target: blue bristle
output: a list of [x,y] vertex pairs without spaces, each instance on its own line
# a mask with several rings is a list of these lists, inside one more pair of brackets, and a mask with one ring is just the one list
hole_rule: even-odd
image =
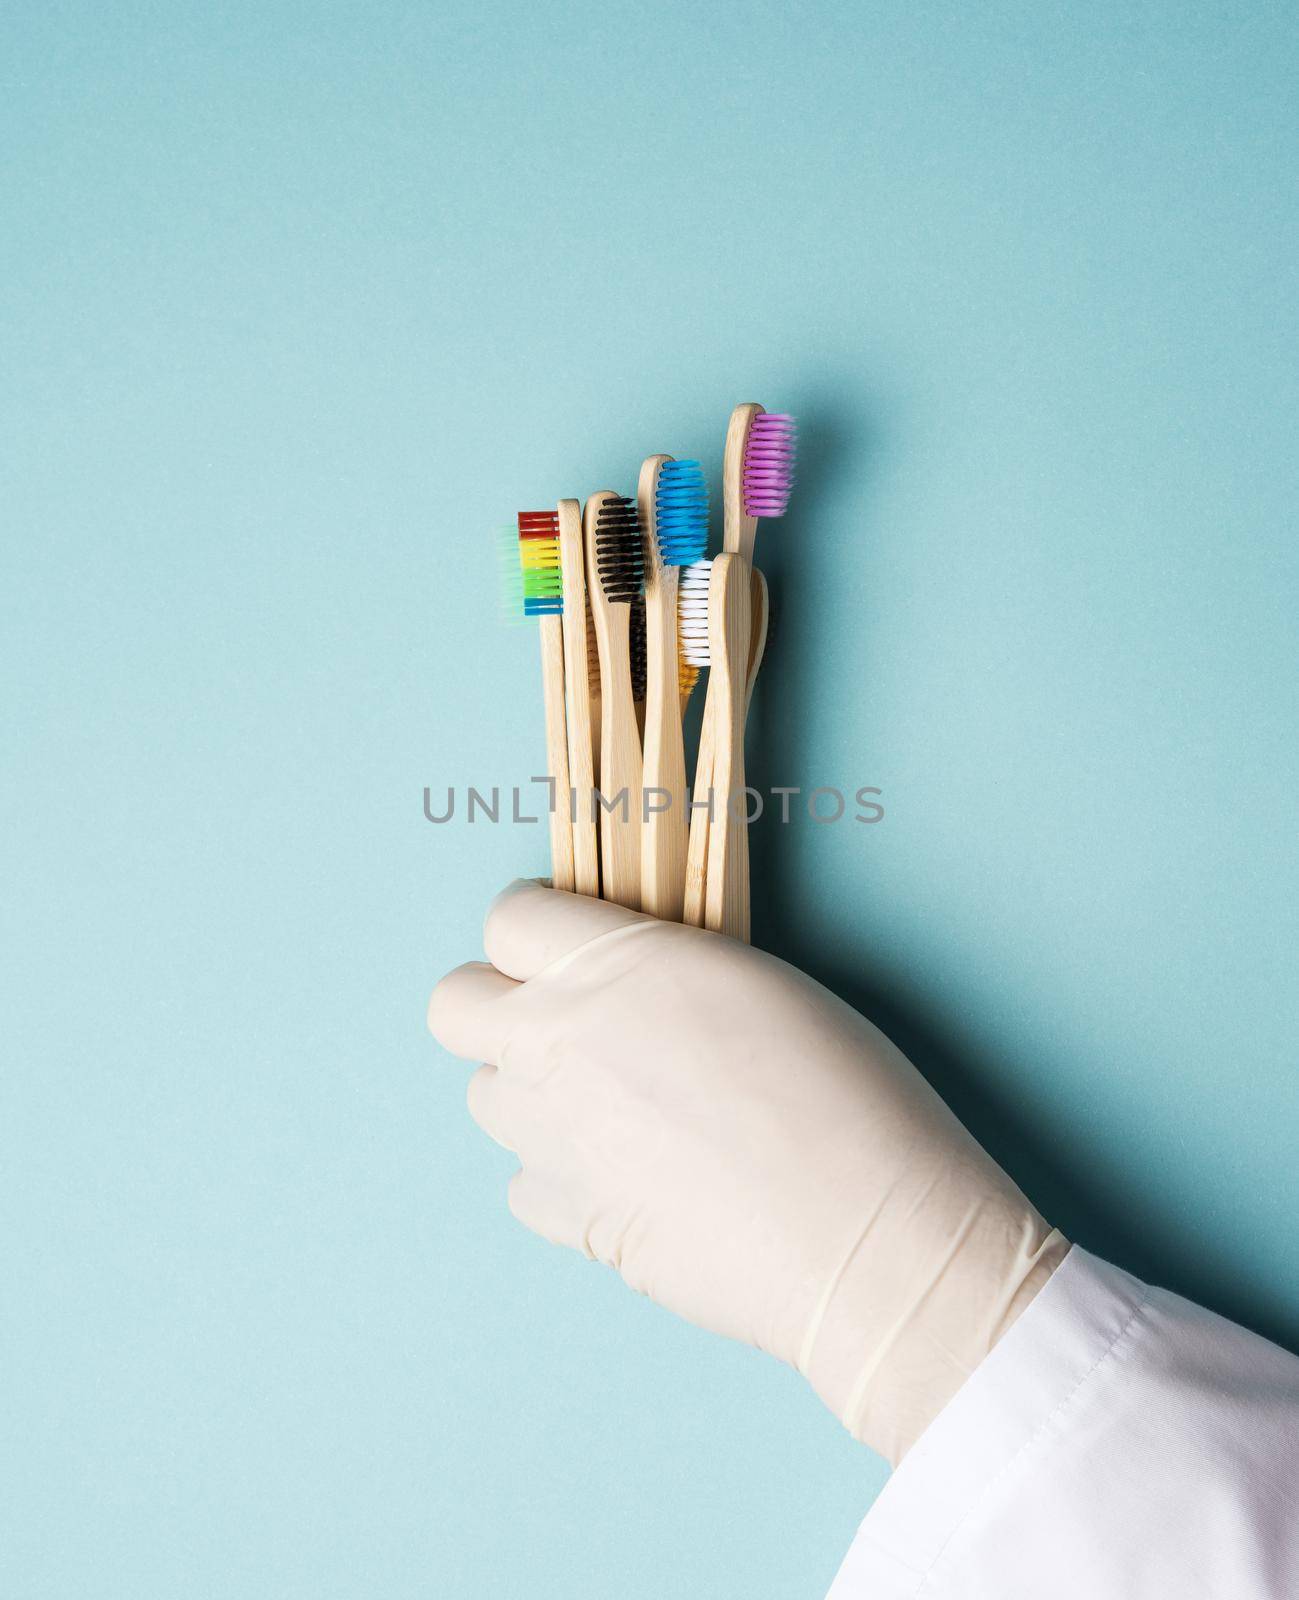
[[563,611],[563,604],[562,599],[525,599],[523,603],[524,616],[560,615]]
[[661,562],[666,566],[685,566],[704,558],[708,539],[708,493],[700,462],[692,460],[665,461],[660,469],[655,500],[657,536]]

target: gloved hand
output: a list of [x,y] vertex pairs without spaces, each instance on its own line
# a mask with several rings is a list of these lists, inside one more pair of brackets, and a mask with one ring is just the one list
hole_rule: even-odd
[[732,939],[521,881],[499,896],[488,912],[484,941],[491,964],[470,963],[444,977],[430,1001],[429,1027],[453,1054],[488,1062],[470,1079],[469,1109],[480,1126],[521,1160],[508,1195],[515,1216],[538,1233],[616,1268],[630,1286],[698,1325],[757,1346],[797,1368],[854,1435],[895,1463],[1046,1281],[1068,1249],[893,1045],[849,1006],[790,965]]

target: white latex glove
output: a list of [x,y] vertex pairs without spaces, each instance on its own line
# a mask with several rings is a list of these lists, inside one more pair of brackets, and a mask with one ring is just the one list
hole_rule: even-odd
[[487,1062],[470,1080],[469,1109],[480,1126],[521,1160],[508,1197],[515,1216],[536,1232],[616,1268],[630,1286],[698,1325],[756,1346],[795,1366],[854,1435],[895,1463],[1039,1290],[1068,1249],[893,1045],[875,1027],[824,988],[786,963],[734,940],[522,881],[496,898],[485,922],[486,963],[470,963],[444,977],[431,999],[428,1026],[448,1051]]

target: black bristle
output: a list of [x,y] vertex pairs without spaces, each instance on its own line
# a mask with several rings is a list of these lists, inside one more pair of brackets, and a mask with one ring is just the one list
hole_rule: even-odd
[[597,512],[595,536],[596,561],[600,582],[606,598],[609,602],[630,604],[642,591],[645,567],[644,539],[635,502],[625,497],[611,496],[601,504]]
[[630,671],[633,700],[640,701],[646,698],[647,674],[646,612],[643,595],[632,601],[630,617],[629,644]]

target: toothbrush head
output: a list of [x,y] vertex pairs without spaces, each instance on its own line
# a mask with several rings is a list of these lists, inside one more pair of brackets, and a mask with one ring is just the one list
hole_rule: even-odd
[[645,569],[645,556],[642,530],[635,501],[622,496],[610,495],[598,506],[595,531],[596,565],[602,590],[607,601],[630,605],[642,592]]
[[[709,665],[708,599],[711,576],[711,560],[699,560],[682,571],[678,593],[679,677],[682,691],[693,688],[700,669]],[[687,685],[686,677],[693,673]]]
[[786,511],[792,486],[796,439],[796,424],[791,415],[761,412],[753,417],[744,449],[742,483],[744,510],[747,516],[767,518],[779,517]]
[[563,588],[559,549],[558,515],[556,511],[519,512],[517,519],[519,564],[522,577],[523,612],[525,616],[561,615],[563,610]]
[[706,482],[699,462],[692,460],[670,460],[660,466],[655,496],[655,517],[659,555],[663,566],[684,567],[703,558],[707,547],[709,507]]

